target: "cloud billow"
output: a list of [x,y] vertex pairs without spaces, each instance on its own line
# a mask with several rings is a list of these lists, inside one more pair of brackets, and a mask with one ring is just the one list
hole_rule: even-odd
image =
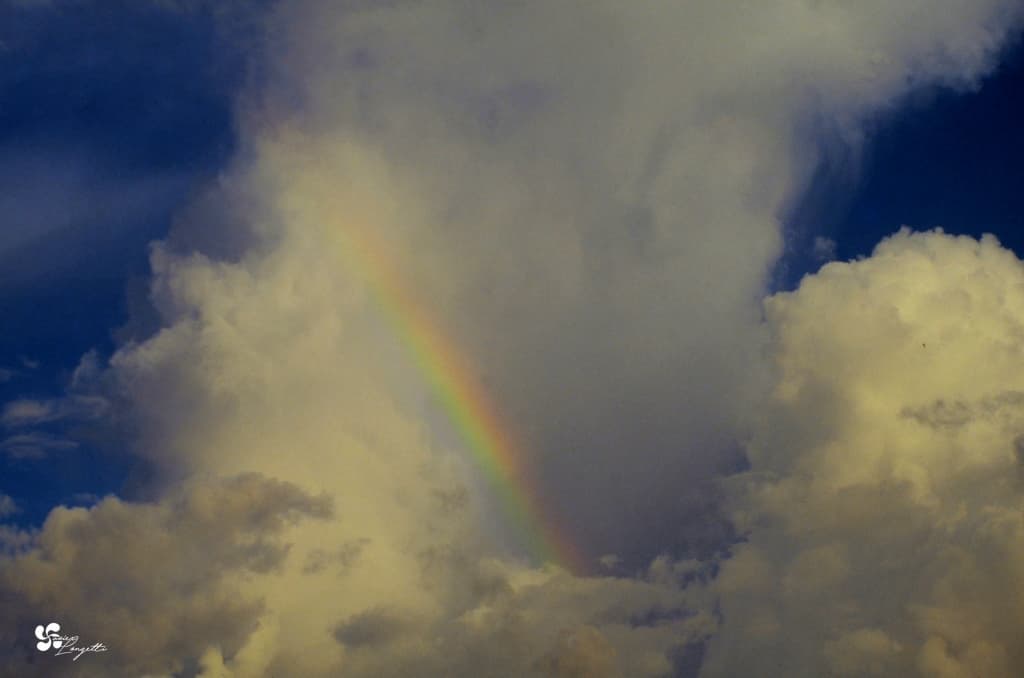
[[880,244],[871,258],[851,264],[830,264],[792,293],[773,296],[767,305],[779,378],[750,448],[751,472],[737,478],[732,506],[738,521],[749,529],[749,541],[737,547],[715,582],[726,621],[714,643],[704,675],[741,675],[765,665],[792,676],[841,675],[1016,676],[1024,666],[1015,633],[1020,626],[1020,562],[1024,533],[1019,514],[1021,479],[1019,445],[1021,427],[1019,351],[1024,264],[989,236],[980,241],[936,232],[914,234],[904,230]]

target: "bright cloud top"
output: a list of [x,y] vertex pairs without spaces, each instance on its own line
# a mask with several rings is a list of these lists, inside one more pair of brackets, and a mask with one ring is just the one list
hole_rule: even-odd
[[763,666],[774,666],[780,675],[985,676],[1000,678],[1020,675],[1024,664],[1017,633],[1024,619],[1021,576],[1024,539],[1021,504],[1024,374],[1019,363],[1024,340],[1024,264],[990,237],[978,241],[935,233],[914,234],[904,231],[883,242],[870,259],[850,264],[830,263],[793,293],[775,296],[767,303],[780,378],[750,450],[752,469],[737,486],[736,515],[750,530],[750,541],[738,547],[716,582],[727,622],[715,642],[706,675],[743,675]]

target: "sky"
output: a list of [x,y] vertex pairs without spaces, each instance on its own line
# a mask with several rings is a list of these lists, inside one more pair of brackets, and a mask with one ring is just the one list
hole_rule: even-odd
[[[1017,632],[1024,620],[1024,262],[1020,157],[1024,149],[1024,9],[1014,0],[567,2],[278,2],[0,0],[0,661],[0,675],[243,678],[270,676],[618,677],[829,676],[1016,677],[1024,670]],[[45,625],[100,651],[59,653]]]

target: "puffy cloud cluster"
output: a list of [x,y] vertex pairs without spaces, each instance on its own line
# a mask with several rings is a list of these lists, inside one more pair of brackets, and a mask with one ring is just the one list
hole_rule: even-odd
[[[692,676],[717,622],[708,594],[722,595],[726,624],[711,667],[751,656],[758,643],[732,640],[766,638],[762,661],[793,628],[764,587],[790,552],[777,536],[798,480],[762,484],[740,503],[757,529],[708,591],[716,563],[681,558],[722,547],[730,537],[709,480],[740,462],[735,446],[770,377],[760,356],[767,337],[758,301],[766,273],[780,250],[779,215],[814,163],[803,122],[818,115],[854,137],[863,117],[927,81],[969,84],[989,66],[1016,4],[996,1],[817,3],[783,0],[772,3],[286,3],[272,16],[266,84],[239,104],[245,143],[233,169],[153,252],[151,297],[161,328],[120,347],[99,382],[135,450],[154,469],[139,502],[108,498],[88,510],[57,508],[37,533],[2,531],[3,658],[21,675],[53,675],[56,657],[36,655],[21,631],[58,614],[65,627],[109,645],[110,653],[74,664],[80,675],[317,676]],[[426,314],[453,338],[525,446],[543,495],[587,552],[616,576],[585,576],[529,564],[504,537],[500,512],[379,301],[381,292],[352,248],[362,238],[373,238]],[[767,419],[785,425],[756,427],[753,466],[788,478],[813,442],[836,435],[846,401],[870,392],[871,376],[911,365],[903,354],[859,373],[843,352],[814,342],[814,313],[783,296],[770,305],[784,376]],[[911,522],[881,521],[880,537],[902,547],[946,491],[910,461],[890,464],[892,477],[865,502],[858,493],[875,468],[835,445],[836,484],[862,526],[875,525],[886,505],[906,509]],[[780,578],[787,600],[808,600],[856,579],[861,552],[847,545],[840,511],[823,512],[809,542]],[[843,607],[858,622],[822,636],[816,662],[853,672],[901,658],[913,640]],[[965,579],[913,615],[931,630],[925,662],[1005,661],[993,639],[953,637],[941,614]],[[897,425],[941,437],[920,419],[952,417],[924,398],[866,397],[859,407],[898,406]],[[869,307],[848,302],[864,316],[840,346],[852,350],[884,335]],[[831,287],[831,266],[791,299],[820,295],[819,312],[831,312]],[[984,391],[962,399],[965,412],[999,411],[1009,395]],[[830,378],[862,385],[837,403]],[[865,601],[894,599],[868,587]],[[10,416],[32,415],[23,403]]]
[[750,448],[752,470],[737,480],[735,509],[751,535],[725,564],[714,586],[721,596],[724,622],[703,675],[742,675],[769,667],[778,675],[922,676],[945,678],[982,675],[997,678],[1021,675],[1024,663],[1018,636],[1024,617],[1024,513],[1022,453],[1024,373],[1020,359],[1024,345],[1024,264],[989,236],[981,240],[905,230],[880,244],[872,257],[856,263],[830,263],[793,293],[776,295],[767,304],[779,379]]
[[5,603],[0,614],[0,645],[8,663],[17,662],[17,675],[57,675],[71,667],[53,663],[65,659],[37,654],[34,638],[24,630],[58,618],[65,634],[79,636],[83,647],[102,641],[111,651],[89,659],[82,675],[141,675],[149,671],[180,672],[214,641],[225,652],[235,654],[256,627],[264,606],[259,598],[241,595],[246,577],[279,571],[289,550],[279,537],[286,527],[304,518],[329,518],[332,505],[327,497],[312,497],[293,485],[252,474],[182,487],[159,504],[132,504],[109,496],[91,509],[56,507],[33,540],[16,543],[13,535],[3,534],[5,548],[17,554],[0,572],[0,585]]

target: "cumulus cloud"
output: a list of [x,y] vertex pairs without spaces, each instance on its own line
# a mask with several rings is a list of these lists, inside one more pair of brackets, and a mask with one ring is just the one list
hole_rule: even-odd
[[751,447],[751,471],[737,480],[734,508],[751,535],[725,564],[715,586],[722,596],[723,628],[713,644],[705,676],[745,675],[768,665],[779,675],[1016,676],[1024,669],[1017,633],[1022,623],[1021,576],[1024,530],[1020,515],[1022,480],[1019,441],[1024,421],[1020,391],[1024,378],[1018,359],[1024,340],[1024,264],[989,235],[979,241],[936,232],[917,234],[904,230],[880,244],[871,258],[851,264],[830,263],[793,293],[776,295],[766,303],[779,379]]
[[[783,0],[741,8],[727,3],[286,3],[273,18],[265,87],[241,100],[240,124],[246,141],[234,167],[153,252],[151,297],[161,328],[119,348],[98,380],[117,406],[133,451],[155,470],[145,503],[108,498],[88,509],[56,508],[37,534],[7,536],[1,579],[5,657],[26,676],[54,669],[20,631],[51,617],[112,647],[108,654],[79,662],[82,675],[337,676],[691,676],[718,621],[709,595],[721,595],[726,624],[739,617],[763,638],[790,632],[771,604],[737,616],[737,598],[755,600],[764,581],[782,582],[788,600],[810,600],[856,579],[861,555],[836,536],[806,545],[786,571],[776,561],[789,550],[761,552],[772,527],[736,550],[713,589],[707,588],[731,535],[710,480],[740,464],[739,441],[755,424],[752,463],[783,475],[798,443],[818,431],[772,398],[786,433],[776,440],[749,414],[770,383],[760,351],[799,305],[776,299],[765,327],[758,301],[767,272],[780,250],[780,212],[810,173],[816,151],[800,127],[807,116],[827,116],[855,142],[862,120],[911,88],[933,82],[969,85],[990,66],[1015,5],[999,2],[808,3]],[[541,497],[590,557],[615,552],[604,564],[618,576],[588,576],[530,562],[441,408],[381,303],[372,263],[351,253],[361,239],[373,239],[422,312],[451,336],[523,445]],[[872,616],[823,637],[817,653],[845,671],[886,664],[912,644]],[[1002,662],[998,645],[971,644],[943,629],[942,605],[917,611],[936,630],[921,663],[938,666],[969,657]],[[917,487],[897,474],[864,503],[856,485],[843,497],[866,525]],[[853,375],[853,363],[810,342],[801,350],[826,357],[830,374]],[[842,412],[828,397],[806,398],[821,417]],[[896,403],[900,426],[915,422],[902,409],[928,407],[928,400]],[[866,321],[842,344],[853,350],[871,329]],[[771,507],[751,504],[750,514],[767,520]],[[908,530],[889,522],[896,543]]]
[[[286,558],[289,548],[279,537],[287,526],[305,518],[326,518],[332,513],[329,499],[306,494],[293,485],[251,474],[214,482],[196,483],[157,504],[125,503],[111,496],[90,509],[55,508],[39,531],[3,569],[0,580],[8,604],[3,608],[0,640],[5,656],[32,659],[35,651],[33,636],[22,632],[40,621],[59,618],[65,633],[77,632],[85,643],[104,642],[111,651],[92,657],[79,675],[92,676],[181,672],[190,658],[198,658],[214,638],[224,653],[234,653],[256,626],[263,605],[259,597],[243,593],[246,577],[276,572]],[[68,668],[36,659],[19,665],[18,675],[52,675]],[[58,662],[64,658],[41,657]]]

